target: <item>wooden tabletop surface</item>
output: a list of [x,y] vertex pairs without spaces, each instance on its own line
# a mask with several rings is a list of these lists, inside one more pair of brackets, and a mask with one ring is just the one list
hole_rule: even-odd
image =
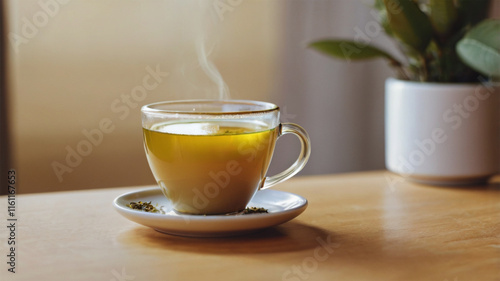
[[112,207],[113,199],[123,193],[144,188],[137,187],[22,195],[16,195],[15,226],[15,273],[10,273],[8,236],[12,234],[7,226],[7,196],[0,197],[3,219],[0,235],[1,255],[0,280],[219,280],[430,280],[441,281],[500,280],[500,184],[492,183],[487,186],[461,187],[438,187],[414,184],[384,171],[376,172],[304,177],[297,177],[276,187],[306,197],[310,203],[305,212],[291,221],[253,234],[230,238],[189,238],[166,235],[132,222],[119,215]]

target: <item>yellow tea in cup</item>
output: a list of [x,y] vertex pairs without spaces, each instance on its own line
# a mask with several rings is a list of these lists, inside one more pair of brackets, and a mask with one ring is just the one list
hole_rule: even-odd
[[262,184],[271,160],[277,136],[277,128],[267,129],[266,125],[258,122],[222,121],[175,123],[162,123],[154,125],[149,129],[143,129],[146,153],[152,171],[164,194],[172,203],[177,211],[186,213],[207,214],[219,214],[224,213],[229,209],[240,211],[244,209],[256,191]]

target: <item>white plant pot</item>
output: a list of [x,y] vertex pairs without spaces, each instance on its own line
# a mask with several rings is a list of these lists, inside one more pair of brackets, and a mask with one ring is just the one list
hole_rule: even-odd
[[386,83],[385,106],[385,132],[386,166],[388,170],[406,177],[412,180],[433,184],[447,185],[476,183],[485,181],[499,171],[499,130],[500,126],[499,105],[499,89],[479,84],[455,84],[425,83],[388,79]]

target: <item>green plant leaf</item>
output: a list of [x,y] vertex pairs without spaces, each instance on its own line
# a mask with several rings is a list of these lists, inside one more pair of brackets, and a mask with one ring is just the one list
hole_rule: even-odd
[[399,63],[396,59],[384,51],[376,47],[349,40],[323,40],[319,41],[313,42],[308,46],[325,54],[338,58],[348,60],[363,60],[383,57],[395,62]]
[[394,36],[390,27],[384,0],[375,0],[373,7],[378,11],[378,17],[379,23],[383,28],[385,32],[387,35],[392,37]]
[[433,27],[435,32],[441,37],[447,37],[449,33],[455,24],[458,16],[458,11],[454,4],[454,0],[429,0],[428,6],[429,10],[429,18]]
[[489,76],[500,77],[500,20],[490,19],[482,22],[470,30],[457,44],[456,49],[459,56],[463,62],[475,70],[481,73]]
[[426,14],[419,9],[418,4],[411,0],[384,0],[390,27],[394,34],[404,43],[421,53],[423,53],[426,48],[431,41],[433,32],[432,30],[432,26],[429,19]]

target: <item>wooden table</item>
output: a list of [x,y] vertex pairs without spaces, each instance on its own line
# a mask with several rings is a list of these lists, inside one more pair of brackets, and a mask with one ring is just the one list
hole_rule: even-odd
[[[16,274],[8,273],[7,227],[1,226],[1,267],[0,280],[269,280],[434,280],[439,281],[500,280],[500,184],[470,187],[435,187],[410,183],[387,172],[371,172],[294,178],[276,187],[309,198],[309,207],[303,214],[288,223],[253,234],[239,237],[206,239],[177,237],[163,234],[129,221],[119,215],[112,207],[113,198],[123,193],[143,188],[135,187],[24,195],[17,195],[16,216]],[[7,197],[0,197],[2,213],[6,213]]]

